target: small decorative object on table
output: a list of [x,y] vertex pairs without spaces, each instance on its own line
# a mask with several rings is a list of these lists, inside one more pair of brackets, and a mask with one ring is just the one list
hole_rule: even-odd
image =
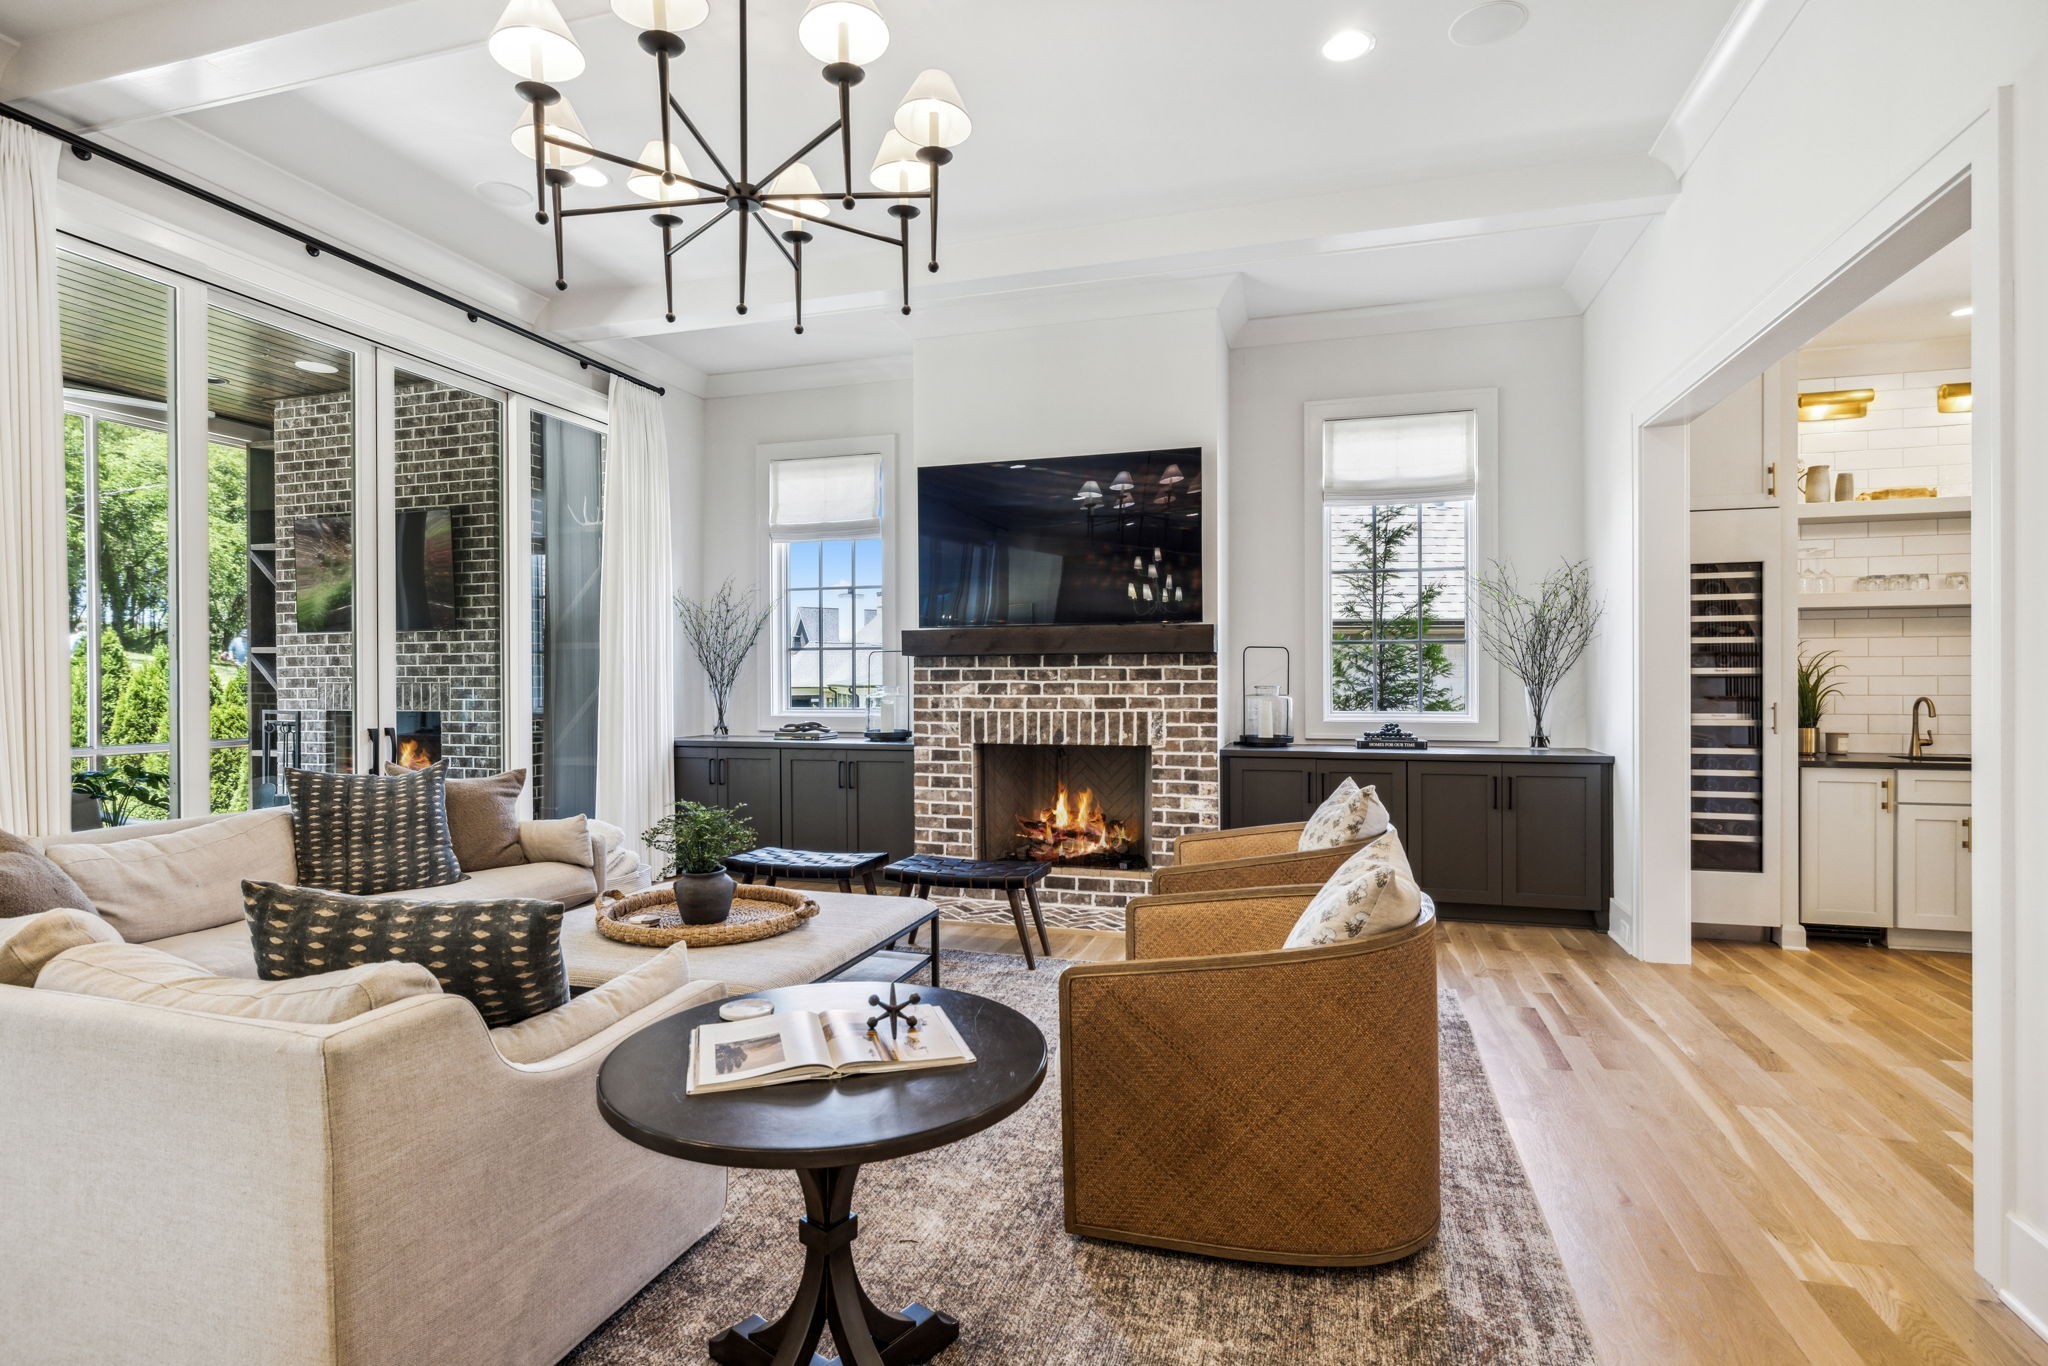
[[1357,748],[1369,750],[1427,750],[1428,741],[1405,730],[1396,723],[1388,722],[1376,732],[1360,735],[1355,742]]
[[1545,714],[1555,688],[1583,655],[1594,637],[1605,605],[1593,594],[1588,562],[1566,562],[1542,581],[1534,599],[1522,594],[1513,570],[1495,560],[1489,572],[1474,575],[1475,603],[1481,618],[1481,641],[1487,653],[1523,683],[1531,717],[1530,748],[1547,748],[1550,742],[1545,727]]
[[662,878],[674,878],[674,899],[683,923],[699,925],[720,923],[730,913],[735,885],[723,866],[726,857],[753,847],[757,841],[750,821],[738,814],[746,808],[744,802],[728,809],[684,801],[676,803],[675,813],[641,833],[643,842],[669,859]]
[[909,1009],[920,1004],[922,999],[921,994],[914,991],[905,1003],[898,1004],[896,997],[896,986],[891,982],[889,992],[889,1000],[885,1003],[878,995],[869,994],[868,1005],[880,1008],[881,1014],[869,1017],[867,1026],[870,1033],[876,1032],[878,1026],[884,1019],[888,1021],[892,1040],[896,1037],[899,1021],[908,1029],[915,1030],[920,1027],[918,1017],[909,1014]]
[[891,654],[900,655],[901,651],[877,649],[868,652],[867,665],[868,695],[865,704],[865,739],[875,742],[903,742],[912,739],[910,699],[906,691],[888,678],[888,667],[884,664],[884,676],[880,685],[875,682],[874,674],[877,658]]
[[717,715],[713,733],[721,736],[729,734],[726,718],[728,702],[743,663],[757,641],[772,612],[759,606],[755,590],[737,593],[730,578],[708,599],[701,601],[677,595],[674,605],[696,660],[704,670]]
[[[1284,646],[1246,646],[1241,655],[1241,681],[1246,689],[1243,700],[1244,730],[1237,742],[1243,747],[1284,747],[1292,744],[1291,650]],[[1285,660],[1284,685],[1249,684],[1248,655],[1254,649],[1281,651]]]
[[611,889],[600,904],[594,926],[603,937],[636,946],[659,949],[682,943],[696,949],[751,942],[793,931],[820,913],[818,903],[798,892],[783,888],[749,887],[742,889],[721,921],[709,924],[684,923],[677,911],[672,887],[664,886],[629,894]]
[[775,736],[778,740],[819,741],[837,738],[837,733],[822,723],[815,721],[803,721],[784,724],[776,730]]

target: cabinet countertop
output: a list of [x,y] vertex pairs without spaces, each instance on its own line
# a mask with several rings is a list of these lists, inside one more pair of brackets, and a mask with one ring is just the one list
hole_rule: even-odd
[[1362,757],[1389,760],[1483,760],[1517,762],[1557,762],[1613,764],[1613,756],[1588,749],[1555,747],[1540,749],[1518,746],[1485,746],[1433,744],[1426,750],[1402,749],[1362,749],[1347,742],[1316,742],[1310,741],[1279,747],[1268,747],[1225,744],[1220,752],[1227,757],[1271,757],[1284,756],[1357,759]]
[[1851,753],[1846,755],[1803,757],[1800,762],[1802,768],[1838,768],[1961,771],[1971,770],[1971,756],[1964,754],[1934,754],[1917,760],[1888,755]]
[[674,742],[677,746],[749,746],[787,748],[807,747],[828,748],[859,748],[906,751],[914,749],[914,741],[870,741],[858,732],[830,736],[819,740],[800,740],[760,733],[738,734],[724,736],[704,735],[681,737]]

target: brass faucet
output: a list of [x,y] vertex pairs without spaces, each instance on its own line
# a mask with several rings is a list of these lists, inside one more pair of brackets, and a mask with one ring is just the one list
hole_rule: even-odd
[[1925,707],[1927,716],[1930,720],[1938,717],[1938,712],[1931,698],[1922,695],[1914,701],[1911,724],[1911,738],[1909,748],[1909,757],[1914,760],[1922,759],[1925,745],[1932,742],[1932,733],[1923,734],[1921,722],[1921,707]]

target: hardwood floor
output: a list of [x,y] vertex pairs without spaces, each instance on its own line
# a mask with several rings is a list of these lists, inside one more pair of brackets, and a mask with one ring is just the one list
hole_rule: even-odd
[[[1970,961],[1964,957],[1821,944],[1803,955],[1763,946],[1699,941],[1691,968],[1643,964],[1592,932],[1457,923],[1444,926],[1440,978],[1460,995],[1506,1118],[1606,1363],[2048,1363],[2048,1346],[1992,1297],[1970,1268]],[[1122,956],[1121,935],[1054,930],[1054,957],[1101,961]],[[954,948],[1016,953],[1015,935],[1005,927],[948,923],[945,941]]]

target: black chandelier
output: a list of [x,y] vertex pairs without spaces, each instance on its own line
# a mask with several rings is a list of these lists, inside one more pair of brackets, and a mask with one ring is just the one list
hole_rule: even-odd
[[[636,160],[595,147],[556,84],[581,74],[586,60],[552,0],[511,0],[488,41],[492,58],[521,79],[515,88],[528,107],[512,133],[513,145],[535,162],[536,222],[553,225],[557,290],[567,290],[563,228],[569,218],[645,211],[660,230],[667,320],[675,321],[673,256],[719,223],[738,214],[738,313],[745,315],[750,219],[782,255],[795,277],[796,333],[803,334],[802,301],[803,254],[812,223],[897,248],[900,255],[904,314],[910,314],[910,230],[922,200],[930,203],[928,270],[938,271],[937,229],[939,172],[970,132],[970,120],[951,77],[936,68],[920,73],[897,110],[869,173],[874,190],[854,190],[849,92],[887,47],[888,29],[873,0],[810,0],[798,26],[798,40],[837,89],[839,117],[765,176],[753,177],[750,157],[747,0],[737,0],[739,79],[738,174],[714,150],[671,89],[671,63],[686,50],[682,35],[709,17],[709,0],[611,0],[613,13],[639,30],[639,46],[656,59],[661,137],[647,143]],[[898,228],[893,236],[832,220],[827,193],[803,158],[837,136],[842,166],[841,206],[852,211],[863,200],[885,200]],[[563,188],[577,182],[574,169],[596,159],[628,169],[626,188],[643,202],[564,208]],[[678,120],[719,176],[718,182],[693,177],[671,133]],[[713,206],[719,212],[679,238],[680,210]],[[788,220],[779,234],[763,214]]]

